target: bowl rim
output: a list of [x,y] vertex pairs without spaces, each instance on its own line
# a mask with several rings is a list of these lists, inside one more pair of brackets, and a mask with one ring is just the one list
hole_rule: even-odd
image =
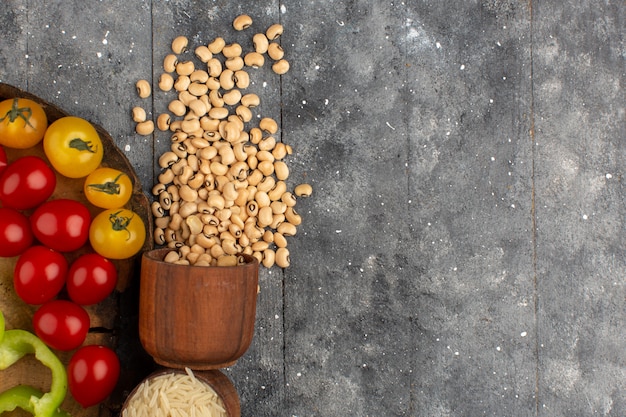
[[158,248],[145,251],[142,254],[142,259],[148,260],[155,263],[168,266],[175,267],[196,268],[204,270],[208,268],[218,268],[221,270],[227,270],[231,269],[235,270],[240,269],[243,267],[250,268],[259,268],[259,263],[258,259],[251,255],[240,253],[234,256],[242,256],[246,261],[245,263],[233,266],[206,266],[184,265],[179,265],[163,261],[166,254],[172,251],[176,251],[176,249],[164,247],[165,248]]

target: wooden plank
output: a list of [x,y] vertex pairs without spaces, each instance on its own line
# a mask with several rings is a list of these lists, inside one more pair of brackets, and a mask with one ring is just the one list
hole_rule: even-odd
[[417,5],[409,10],[407,85],[411,93],[407,115],[411,148],[409,190],[413,258],[420,271],[409,287],[414,296],[408,304],[415,313],[412,391],[413,415],[491,415],[504,413],[531,417],[535,412],[535,325],[534,320],[532,194],[531,87],[531,32],[529,7],[519,2],[444,2]]
[[[291,245],[292,263],[285,276],[285,375],[287,387],[286,415],[410,415],[412,317],[415,313],[405,303],[411,299],[406,287],[416,274],[409,250],[406,156],[408,149],[405,78],[406,53],[404,49],[406,7],[404,3],[384,4],[372,1],[334,3],[332,8],[318,4],[304,7],[288,6],[283,21],[290,30],[282,40],[299,53],[291,71],[283,77],[285,135],[294,147],[292,182],[311,182],[314,191],[310,199],[299,199],[296,206],[304,221]],[[315,25],[303,25],[312,15],[317,16]]]
[[[216,37],[223,37],[228,45],[235,42],[241,44],[244,54],[252,50],[252,36],[258,32],[264,32],[272,24],[280,21],[278,1],[258,1],[246,8],[231,2],[199,8],[195,2],[153,3],[153,14],[159,17],[153,21],[153,67],[152,78],[155,83],[163,71],[163,58],[170,53],[171,41],[178,36],[186,36],[189,40],[189,50],[179,56],[179,60],[191,60],[200,68],[200,63],[194,55],[195,47],[212,42]],[[284,396],[282,319],[283,315],[282,295],[283,275],[278,268],[266,269],[261,267],[259,278],[260,292],[257,307],[257,322],[253,342],[248,352],[232,367],[225,370],[239,392],[243,415],[267,416],[275,414],[277,409],[282,409]],[[266,57],[266,64],[260,68],[247,68],[251,83],[242,93],[256,93],[260,98],[261,104],[253,110],[253,119],[247,124],[246,129],[257,126],[261,117],[280,118],[280,78],[271,72],[271,61]],[[155,137],[155,176],[162,170],[156,164],[159,155],[169,149],[171,132],[156,132]],[[167,111],[167,106],[176,94],[155,91],[153,99],[153,111],[155,115]],[[232,28],[232,20],[241,13],[248,13],[253,19],[253,25],[240,33]]]
[[538,396],[539,415],[623,415],[626,409],[625,340],[624,334],[626,303],[624,245],[624,221],[625,215],[623,178],[626,129],[624,124],[623,51],[620,45],[624,27],[624,9],[622,1],[598,2],[588,1],[566,4],[539,1],[534,3],[534,64],[536,171],[538,322],[539,349]]

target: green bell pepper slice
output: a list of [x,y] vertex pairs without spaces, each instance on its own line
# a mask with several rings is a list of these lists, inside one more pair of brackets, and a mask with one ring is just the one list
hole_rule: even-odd
[[0,414],[6,411],[11,411],[18,407],[23,409],[37,417],[67,417],[70,415],[58,409],[64,400],[67,392],[67,374],[64,366],[55,354],[35,335],[27,331],[18,329],[5,330],[5,321],[2,312],[0,312],[0,371],[9,367],[28,354],[34,354],[37,359],[51,370],[52,378],[50,392],[43,393],[32,387],[24,385],[17,386],[0,393]]

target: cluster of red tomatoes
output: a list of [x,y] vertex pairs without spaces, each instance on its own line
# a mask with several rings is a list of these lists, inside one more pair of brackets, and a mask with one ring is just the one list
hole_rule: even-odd
[[[39,306],[33,317],[34,332],[50,347],[62,351],[75,350],[68,365],[69,388],[74,398],[85,407],[99,403],[113,391],[119,377],[120,365],[116,353],[105,346],[83,345],[90,327],[90,318],[84,306],[100,303],[112,293],[117,284],[118,274],[112,259],[125,259],[133,256],[142,248],[146,237],[145,225],[139,215],[124,207],[132,196],[132,183],[128,175],[117,169],[102,167],[103,147],[98,133],[88,121],[77,117],[62,117],[49,125],[43,108],[32,100],[17,98],[0,101],[0,257],[17,257],[13,277],[15,292],[25,303]],[[57,186],[57,173],[68,178],[85,178],[83,191],[89,203],[102,210],[92,219],[88,205],[69,198],[51,198]],[[30,154],[8,161],[4,148],[29,149],[42,142],[45,158]],[[58,297],[65,287],[67,297]]]

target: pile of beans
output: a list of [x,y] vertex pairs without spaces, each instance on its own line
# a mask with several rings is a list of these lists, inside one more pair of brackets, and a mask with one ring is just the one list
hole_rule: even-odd
[[[264,66],[266,54],[272,62],[272,71],[280,76],[290,69],[278,40],[283,31],[281,24],[273,24],[264,33],[255,33],[251,41],[255,49],[245,54],[239,43],[228,43],[221,37],[193,49],[199,64],[178,59],[189,49],[189,39],[182,35],[172,40],[171,51],[164,59],[158,86],[164,92],[176,92],[176,98],[169,102],[168,111],[158,115],[155,128],[172,133],[170,150],[161,155],[158,162],[162,170],[152,191],[155,199],[151,206],[155,222],[154,242],[172,248],[164,260],[172,263],[200,266],[218,266],[237,265],[243,254],[253,255],[265,267],[288,267],[290,263],[287,237],[295,235],[302,219],[295,209],[297,198],[311,196],[312,186],[302,183],[289,192],[286,181],[290,171],[284,159],[293,152],[291,146],[275,139],[279,124],[272,118],[263,116],[253,128],[253,108],[259,105],[260,97],[253,93],[242,93],[250,85],[250,76],[246,69]],[[155,127],[142,107],[135,107],[132,113],[138,135],[151,135]],[[233,29],[240,31],[251,27],[252,19],[245,14],[233,20]],[[146,98],[151,95],[151,84],[144,79],[135,83],[139,97]]]

